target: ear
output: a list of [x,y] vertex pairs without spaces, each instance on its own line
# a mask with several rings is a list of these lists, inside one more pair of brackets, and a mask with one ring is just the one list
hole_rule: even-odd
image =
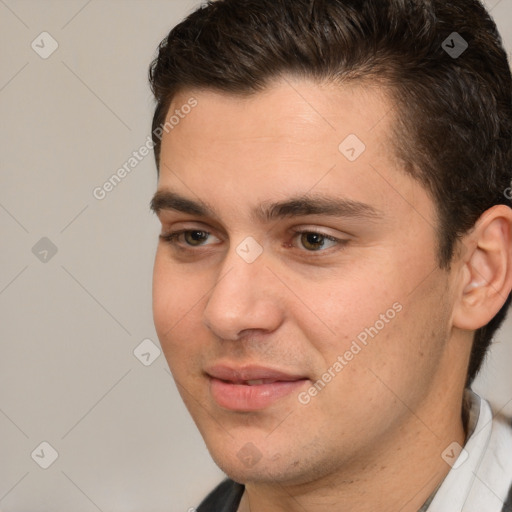
[[512,209],[504,205],[497,205],[484,212],[471,232],[462,240],[465,250],[459,276],[459,290],[458,299],[453,311],[453,326],[465,330],[476,330],[486,325],[499,311],[510,294],[512,287]]

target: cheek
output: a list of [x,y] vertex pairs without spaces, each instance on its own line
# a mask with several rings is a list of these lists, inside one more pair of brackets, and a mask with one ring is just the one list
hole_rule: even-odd
[[400,307],[400,299],[403,295],[399,289],[393,289],[393,280],[382,278],[377,280],[369,276],[382,275],[382,273],[366,268],[354,268],[341,273],[334,279],[315,282],[308,280],[301,289],[295,289],[298,296],[305,298],[305,303],[310,306],[309,311],[296,312],[295,319],[300,323],[302,331],[308,334],[308,339],[317,340],[319,350],[328,354],[331,359],[349,349],[352,341],[359,338],[363,343],[369,335],[366,331],[374,332],[375,323],[378,331],[388,330],[388,324],[393,323]]
[[437,315],[439,323],[443,322],[436,313],[442,306],[439,302],[439,284],[425,278],[428,274],[425,269],[431,269],[420,254],[412,258],[407,258],[398,251],[381,252],[378,258],[352,265],[329,281],[308,281],[294,291],[301,297],[306,297],[310,312],[302,308],[302,315],[297,310],[294,316],[301,329],[319,356],[315,365],[319,371],[330,368],[341,356],[352,368],[363,367],[389,371],[391,379],[398,368],[419,363],[418,354],[432,336],[426,332],[425,323],[430,323]]
[[176,295],[175,290],[177,289],[179,280],[173,278],[173,273],[168,271],[168,265],[165,264],[164,259],[161,255],[161,249],[157,250],[153,272],[153,288],[152,292],[153,300],[153,314],[155,326],[161,341],[163,340],[161,335],[171,328],[175,321],[176,313]]
[[187,326],[197,313],[202,295],[201,291],[194,282],[194,276],[188,276],[178,266],[171,264],[164,254],[162,249],[158,249],[156,256],[153,275],[153,315],[155,327],[162,346],[166,353],[188,345],[181,342],[178,346],[177,340],[181,341],[188,331]]

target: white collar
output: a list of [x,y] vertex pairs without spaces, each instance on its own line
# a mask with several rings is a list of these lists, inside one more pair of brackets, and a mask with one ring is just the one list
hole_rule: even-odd
[[512,481],[512,430],[504,418],[498,415],[494,418],[489,403],[470,390],[465,390],[465,398],[470,405],[468,425],[469,436],[464,448],[459,455],[428,508],[428,512],[501,512]]

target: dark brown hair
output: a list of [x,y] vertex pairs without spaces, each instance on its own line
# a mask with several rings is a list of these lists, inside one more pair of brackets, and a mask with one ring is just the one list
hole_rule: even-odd
[[[207,2],[174,28],[159,46],[158,56],[150,67],[150,81],[157,103],[153,121],[153,137],[157,167],[159,163],[161,132],[171,101],[177,92],[186,89],[207,89],[238,95],[250,95],[262,90],[279,77],[293,75],[325,82],[342,83],[350,80],[369,81],[386,86],[396,105],[394,142],[397,155],[405,164],[405,168],[427,188],[437,205],[439,240],[439,266],[448,269],[458,239],[470,230],[484,211],[496,204],[512,205],[505,192],[512,180],[512,79],[506,54],[495,24],[479,0],[218,0]],[[504,306],[488,325],[476,331],[466,384],[470,385],[481,365],[493,335],[504,319],[511,300],[509,295]]]

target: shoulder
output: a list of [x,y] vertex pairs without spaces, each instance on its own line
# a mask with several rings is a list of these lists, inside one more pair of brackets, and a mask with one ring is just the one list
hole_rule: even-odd
[[217,486],[204,500],[197,509],[197,512],[236,512],[244,491],[244,486],[229,479],[227,479]]

